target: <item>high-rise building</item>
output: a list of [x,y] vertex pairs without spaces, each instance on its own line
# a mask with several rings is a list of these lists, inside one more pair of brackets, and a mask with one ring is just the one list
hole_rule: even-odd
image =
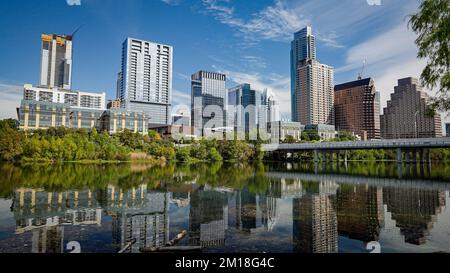
[[266,122],[269,123],[276,122],[281,120],[279,108],[279,103],[276,98],[274,93],[273,93],[272,89],[268,88],[267,88],[263,90],[262,95],[262,105],[266,108],[265,110],[267,114],[266,117],[267,118]]
[[359,80],[336,85],[334,89],[335,124],[338,131],[349,131],[358,134],[363,140],[380,138],[380,110],[379,101],[380,97],[375,88],[374,82],[372,78],[367,78]]
[[391,100],[388,101],[383,114],[380,118],[381,124],[381,129],[382,137],[387,139],[402,138],[430,138],[442,136],[442,127],[440,113],[435,113],[434,117],[428,117],[426,114],[429,97],[422,87],[417,79],[410,77],[398,80],[398,86],[394,87],[394,92],[391,96]]
[[72,70],[72,36],[51,34],[43,34],[41,37],[42,42],[41,57],[41,70],[40,85],[51,88],[56,87],[71,90]]
[[199,71],[191,76],[191,126],[193,126],[195,131],[195,135],[203,136],[205,132],[209,131],[213,128],[224,127],[226,114],[225,114],[227,102],[227,90],[225,85],[226,79],[226,75],[220,73],[204,71]]
[[229,111],[229,115],[233,115],[232,119],[233,127],[239,131],[243,131],[247,133],[251,130],[257,128],[258,123],[258,114],[260,110],[262,99],[260,92],[251,88],[250,84],[246,83],[237,86],[228,90],[228,100],[230,107]]
[[173,49],[171,46],[132,38],[128,38],[123,42],[122,59],[122,69],[117,81],[119,85],[117,92],[122,103],[122,107],[128,110],[145,112],[149,119],[149,123],[154,124],[170,124],[170,114],[172,87],[172,73]]
[[298,79],[296,87],[296,106],[297,120],[303,124],[321,124],[334,125],[334,72],[332,67],[322,64],[315,60],[306,60],[298,65]]
[[248,133],[250,130],[258,128],[267,128],[267,124],[273,122],[280,120],[279,110],[279,106],[271,89],[266,88],[262,91],[252,89],[250,84],[244,83],[228,90],[228,99],[229,107],[227,114],[229,115],[228,126],[232,126],[238,130]]
[[316,60],[315,38],[312,33],[312,28],[309,26],[294,34],[294,39],[291,44],[291,86],[292,120],[304,124],[325,124],[334,125],[334,96],[333,92],[334,86],[334,71],[332,67],[321,63]]
[[290,55],[291,69],[291,103],[292,121],[299,121],[297,119],[298,115],[297,111],[298,111],[296,103],[296,88],[298,80],[297,67],[298,63],[303,60],[310,59],[316,60],[316,53],[315,38],[312,32],[311,26],[308,26],[303,29],[295,33],[294,34],[294,39],[291,43],[291,51]]

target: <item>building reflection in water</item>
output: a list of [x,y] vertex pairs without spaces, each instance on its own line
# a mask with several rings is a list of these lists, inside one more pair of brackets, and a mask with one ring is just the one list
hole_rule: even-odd
[[[399,179],[396,186],[374,184],[337,182],[333,179],[316,180],[297,178],[281,173],[278,178],[271,177],[268,181],[269,185],[261,192],[254,192],[244,187],[238,190],[224,187],[214,188],[207,185],[197,185],[195,181],[161,190],[148,190],[146,185],[135,186],[126,190],[111,185],[106,188],[93,191],[88,189],[59,192],[48,192],[42,189],[20,188],[14,191],[12,209],[16,222],[16,234],[31,234],[31,243],[29,251],[39,253],[65,253],[64,244],[77,237],[66,226],[82,226],[99,227],[110,223],[102,221],[102,217],[111,217],[112,243],[114,250],[117,251],[136,238],[136,242],[128,252],[139,252],[139,248],[163,246],[170,239],[169,203],[174,204],[173,209],[186,208],[188,215],[188,241],[190,245],[221,248],[226,247],[227,230],[234,229],[242,236],[250,236],[258,232],[272,232],[280,220],[280,215],[287,211],[280,211],[280,200],[292,200],[292,214],[293,248],[294,252],[334,253],[339,251],[339,235],[366,243],[380,240],[380,233],[400,237],[405,244],[416,245],[426,244],[429,235],[446,205],[445,191],[428,187],[413,187]],[[386,223],[394,223],[395,229],[389,230],[385,227]]]
[[108,194],[110,197],[107,212],[112,218],[112,228],[113,244],[118,251],[123,248],[129,243],[136,239],[136,241],[131,247],[129,251],[134,253],[138,253],[140,248],[157,247],[165,245],[169,240],[169,193],[162,191],[147,191],[146,185],[142,185],[125,192],[120,189],[116,190],[115,186],[108,186]]
[[426,236],[430,235],[430,232],[437,220],[437,216],[445,209],[445,192],[443,191],[424,189],[408,189],[385,187],[383,190],[383,197],[387,210],[391,214],[392,220],[395,220],[396,225],[400,230],[401,235],[404,236],[405,242],[416,245],[421,245],[426,243]]
[[373,241],[378,241],[379,239],[380,230],[384,225],[383,192],[381,188],[365,185],[360,186],[345,184],[341,184],[337,192],[337,200],[336,204],[337,208],[338,228],[339,235],[367,243]]
[[90,190],[80,191],[70,191],[54,193],[45,191],[41,189],[20,188],[15,191],[12,208],[16,222],[16,234],[20,234],[32,231],[31,252],[38,253],[60,253],[64,252],[64,226],[71,225],[93,225],[100,226],[102,218],[102,211],[99,207],[93,194]]
[[225,243],[225,231],[228,227],[228,205],[226,193],[215,191],[207,186],[195,187],[190,197],[189,226],[189,241],[190,245],[207,247],[216,246],[223,246]]
[[293,229],[294,251],[305,253],[334,253],[338,252],[338,239],[337,218],[335,204],[335,196],[338,185],[333,182],[326,181],[318,183],[306,183],[308,186],[302,198],[293,198]]

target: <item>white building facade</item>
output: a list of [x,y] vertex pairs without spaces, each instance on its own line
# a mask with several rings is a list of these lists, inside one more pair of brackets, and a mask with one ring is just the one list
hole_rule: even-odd
[[172,74],[173,52],[172,46],[152,42],[133,38],[127,38],[123,44],[122,57],[122,68],[118,78],[117,94],[123,108],[134,111],[143,111],[149,116],[149,123],[158,124],[170,124],[170,113],[172,89]]

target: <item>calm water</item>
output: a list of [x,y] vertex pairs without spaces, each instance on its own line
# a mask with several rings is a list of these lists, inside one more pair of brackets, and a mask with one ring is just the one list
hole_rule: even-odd
[[369,242],[378,242],[382,252],[450,252],[450,165],[444,164],[403,166],[400,170],[396,164],[380,163],[351,163],[347,166],[320,166],[287,163],[258,165],[203,164],[155,167],[141,164],[96,165],[80,164],[18,166],[9,164],[0,164],[0,252],[67,252],[69,242],[75,241],[80,244],[82,252],[117,252],[133,239],[137,241],[128,252],[138,252],[141,247],[162,246],[183,229],[189,233],[178,245],[204,246],[203,252],[371,252],[365,248]]

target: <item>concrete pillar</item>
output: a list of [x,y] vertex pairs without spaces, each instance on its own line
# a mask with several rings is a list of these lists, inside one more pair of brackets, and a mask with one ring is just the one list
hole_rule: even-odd
[[138,131],[138,120],[137,113],[135,113],[134,118],[134,133],[137,133]]
[[318,162],[318,153],[317,149],[315,150],[314,151],[314,162]]
[[334,161],[334,157],[333,159],[334,155],[334,151],[331,151],[329,152],[330,156],[330,162],[333,163]]
[[111,195],[110,199],[111,197],[111,202],[114,203],[115,195],[115,188],[113,185],[111,188]]
[[397,161],[400,165],[402,163],[403,159],[402,155],[402,151],[401,148],[397,148]]
[[415,148],[413,151],[413,163],[416,164],[417,162],[417,151]]
[[65,107],[62,111],[62,126],[66,127],[66,110]]
[[117,115],[115,112],[113,115],[113,133],[116,133],[117,131]]
[[143,134],[146,135],[148,134],[148,130],[146,126],[147,126],[146,123],[146,118],[144,113],[142,117],[142,121],[143,127],[142,125],[143,130]]
[[38,129],[40,128],[40,106],[37,106],[36,109],[36,117],[35,124],[35,128]]
[[91,113],[91,129],[95,127],[95,114],[93,113]]
[[27,130],[28,129],[29,119],[29,106],[27,105],[25,106],[24,117],[24,130]]
[[18,189],[19,195],[19,207],[22,208],[24,207],[24,198],[25,192],[23,188],[19,190]]
[[322,162],[325,163],[326,163],[327,159],[326,158],[326,151],[322,151]]
[[50,126],[55,127],[56,127],[56,108],[52,108],[52,125]]
[[79,193],[80,192],[76,191],[74,193],[74,205],[76,209],[78,207]]
[[52,194],[53,193],[49,192],[47,194],[47,202],[49,210],[50,210],[51,205],[52,201]]
[[82,128],[82,113],[80,112],[78,112],[77,124],[77,128],[79,129]]
[[407,150],[405,153],[406,161],[407,164],[411,163],[410,162],[410,151]]

